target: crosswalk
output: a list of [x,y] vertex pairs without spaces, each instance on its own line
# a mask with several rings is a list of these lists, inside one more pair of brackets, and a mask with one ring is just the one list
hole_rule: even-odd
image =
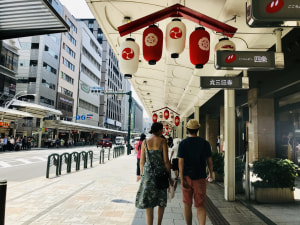
[[[47,162],[48,158],[49,155],[54,153],[61,154],[65,152],[69,152],[70,153],[74,151],[76,149],[63,149],[58,152],[53,152],[53,150],[45,150],[39,151],[41,150],[34,151],[10,152],[4,154],[0,154],[0,169],[4,169],[21,166],[39,163],[43,163]],[[100,149],[90,149],[88,150],[93,150],[94,154],[94,160],[99,158],[99,153]],[[84,150],[86,149],[82,149],[80,150]]]

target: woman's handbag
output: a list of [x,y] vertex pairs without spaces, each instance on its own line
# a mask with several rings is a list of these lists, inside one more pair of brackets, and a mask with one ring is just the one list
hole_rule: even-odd
[[155,178],[155,187],[158,189],[165,189],[169,187],[169,174],[165,169],[161,171],[156,171],[152,166],[150,155],[148,151],[147,142],[146,145],[146,149],[148,156],[150,165],[150,169],[153,171]]

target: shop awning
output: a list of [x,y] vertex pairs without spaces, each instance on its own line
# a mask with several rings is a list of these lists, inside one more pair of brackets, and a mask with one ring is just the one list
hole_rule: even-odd
[[59,110],[36,104],[18,100],[11,100],[14,101],[10,104],[15,107],[19,110],[25,112],[27,112],[33,115],[34,117],[41,118],[47,117],[53,115],[63,115],[61,111]]
[[0,40],[21,37],[39,35],[54,33],[64,32],[69,30],[69,26],[64,20],[56,11],[47,0],[19,0],[15,1],[9,0],[0,0]]
[[127,134],[127,131],[120,131],[106,128],[88,125],[86,124],[72,122],[68,121],[60,120],[46,120],[44,123],[44,127],[55,129],[70,130],[77,130],[81,131],[90,132],[92,131],[98,133],[108,133],[123,134]]
[[31,117],[35,117],[30,113],[17,110],[11,109],[0,107],[0,120],[3,121],[14,121],[18,118]]

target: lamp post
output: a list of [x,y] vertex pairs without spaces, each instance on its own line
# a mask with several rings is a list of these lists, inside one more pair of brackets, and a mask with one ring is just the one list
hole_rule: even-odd
[[131,114],[132,98],[132,91],[126,92],[122,92],[122,90],[118,91],[120,92],[111,92],[113,91],[106,92],[102,92],[103,94],[110,95],[116,95],[118,96],[118,100],[121,100],[124,94],[129,96],[129,101],[128,99],[129,104],[128,121],[128,126],[127,143],[127,154],[128,156],[131,152],[130,147],[130,141],[131,121]]

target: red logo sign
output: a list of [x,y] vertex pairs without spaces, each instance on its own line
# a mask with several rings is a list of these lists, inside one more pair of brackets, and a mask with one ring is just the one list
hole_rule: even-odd
[[236,57],[236,55],[234,54],[230,54],[232,55],[228,55],[225,60],[226,63],[231,63],[235,61]]
[[275,13],[279,11],[284,5],[284,1],[282,0],[274,0],[272,1],[268,4],[266,8],[266,12],[271,13]]
[[178,27],[173,27],[170,31],[170,33],[169,34],[172,39],[178,39],[182,37],[182,30]]
[[221,47],[221,48],[226,49],[234,49],[234,46],[230,45],[224,45],[222,46]]
[[130,60],[134,58],[134,51],[130,48],[125,48],[122,52],[122,58],[125,60]]

